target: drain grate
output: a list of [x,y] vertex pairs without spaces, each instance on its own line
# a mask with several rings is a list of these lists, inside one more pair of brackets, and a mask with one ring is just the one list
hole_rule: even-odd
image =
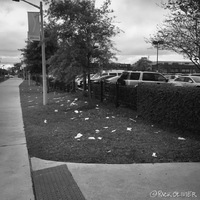
[[36,171],[33,172],[33,180],[35,192],[36,200],[85,200],[85,199],[77,184],[73,178],[71,174],[66,165],[60,165],[60,166],[44,169]]

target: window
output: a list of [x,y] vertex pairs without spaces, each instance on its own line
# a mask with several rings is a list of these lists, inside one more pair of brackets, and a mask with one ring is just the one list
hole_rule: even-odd
[[128,72],[124,72],[124,74],[123,72],[120,78],[123,80],[129,79],[128,78],[129,73]]
[[185,77],[184,79],[184,83],[185,82],[193,83],[192,79],[188,77]]
[[140,73],[131,73],[130,78],[130,80],[139,80],[140,76]]
[[116,76],[117,76],[117,73],[109,73],[109,75]]
[[155,81],[159,81],[166,82],[166,78],[163,76],[159,74],[154,74],[155,76]]
[[143,80],[146,81],[155,81],[155,77],[153,73],[144,73],[143,76]]
[[180,78],[176,78],[174,81],[184,82],[184,77],[178,77]]

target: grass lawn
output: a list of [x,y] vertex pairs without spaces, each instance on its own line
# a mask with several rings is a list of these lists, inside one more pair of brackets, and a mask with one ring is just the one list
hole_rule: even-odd
[[146,122],[137,117],[137,112],[125,107],[114,108],[116,107],[112,104],[101,103],[93,98],[92,103],[88,104],[88,99],[80,93],[75,94],[52,92],[48,94],[48,105],[43,106],[42,101],[42,87],[36,86],[33,81],[30,87],[25,80],[20,86],[21,103],[26,137],[27,141],[29,156],[36,157],[49,160],[60,161],[86,163],[148,163],[171,162],[200,162],[200,134],[194,133],[188,131],[178,130]]

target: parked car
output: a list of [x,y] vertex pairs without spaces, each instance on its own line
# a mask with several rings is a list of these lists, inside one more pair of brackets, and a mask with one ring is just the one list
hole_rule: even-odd
[[166,78],[161,74],[156,72],[142,71],[124,71],[121,75],[119,79],[117,81],[119,84],[124,85],[137,86],[139,82],[140,83],[144,82],[147,83],[155,83],[159,84],[168,82],[168,79]]
[[181,76],[175,79],[171,82],[172,85],[177,86],[182,86],[180,87],[189,86],[193,86],[200,87],[200,76],[193,76],[189,75],[187,76]]
[[174,80],[174,79],[179,77],[181,75],[171,74],[167,74],[163,76],[169,80],[167,81],[171,81]]
[[115,76],[110,78],[109,78],[105,80],[107,82],[105,83],[110,83],[115,84],[119,78],[121,76]]
[[91,79],[92,82],[95,83],[100,83],[101,81],[105,81],[110,78],[114,76],[112,75],[104,75],[106,76],[102,76],[100,77],[95,79]]

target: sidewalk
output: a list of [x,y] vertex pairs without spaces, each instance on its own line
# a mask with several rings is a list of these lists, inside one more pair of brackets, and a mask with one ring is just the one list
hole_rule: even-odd
[[[42,160],[37,158],[31,158],[31,161],[33,173],[36,173],[43,169],[50,169],[53,167],[67,165],[68,168],[84,196],[86,200],[139,200],[162,199],[174,199],[178,200],[189,199],[200,199],[200,163],[168,163],[146,164],[117,164],[113,165],[105,164],[94,164],[66,163]],[[23,126],[19,95],[19,85],[23,80],[15,78],[0,84],[0,142],[0,199],[5,200],[34,200],[32,188],[32,182],[30,172],[30,168]],[[51,181],[46,184],[51,186]],[[67,185],[62,189],[67,189]]]
[[30,168],[27,149],[26,143],[23,126],[22,115],[20,103],[19,90],[19,84],[23,81],[17,78],[13,78],[1,83],[0,84],[0,199],[5,200],[34,200],[31,177],[30,172]]

